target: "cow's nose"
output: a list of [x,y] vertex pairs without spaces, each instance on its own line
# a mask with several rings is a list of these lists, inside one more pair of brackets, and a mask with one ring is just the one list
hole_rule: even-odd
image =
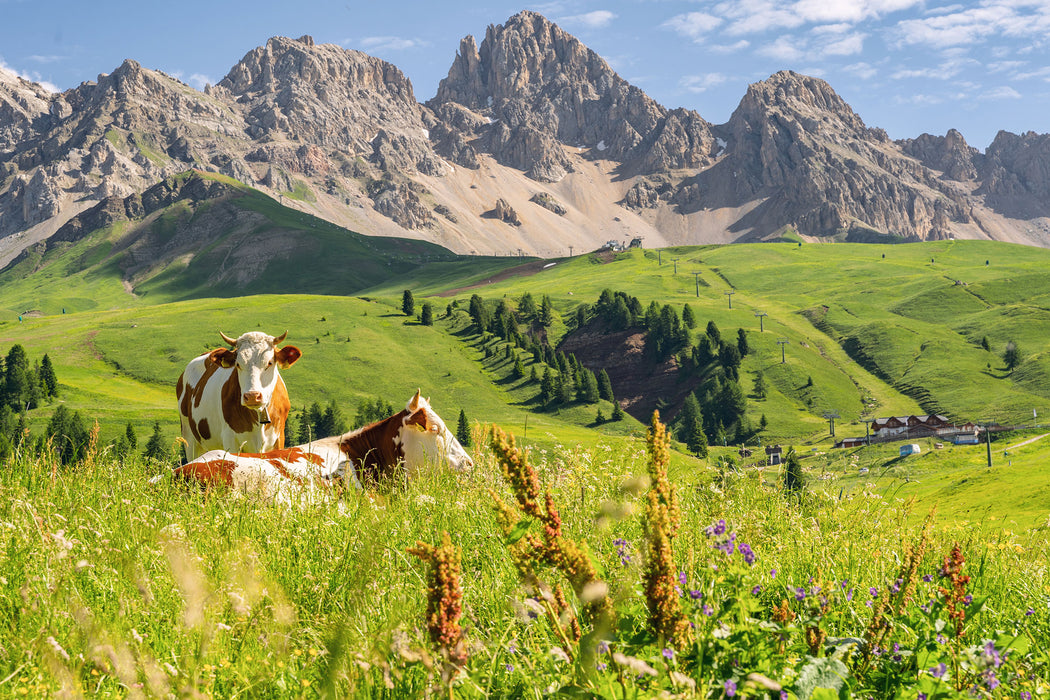
[[261,405],[263,400],[262,393],[260,392],[244,392],[242,399],[242,403],[248,407],[257,407]]

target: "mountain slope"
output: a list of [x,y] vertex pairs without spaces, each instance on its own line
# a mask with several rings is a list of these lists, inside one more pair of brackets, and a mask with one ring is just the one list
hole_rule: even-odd
[[727,124],[712,125],[694,111],[663,107],[615,73],[601,57],[539,13],[522,12],[488,29],[480,44],[466,36],[434,98],[420,105],[408,79],[394,65],[358,51],[277,36],[247,53],[218,84],[200,91],[128,59],[111,74],[56,95],[5,72],[0,79],[0,265],[106,197],[125,197],[190,168],[226,175],[343,227],[373,235],[424,239],[461,253],[560,255],[641,236],[649,246],[775,239],[789,229],[805,237],[871,240],[986,238],[1050,246],[1050,136],[1001,134],[984,154],[976,152],[956,132],[895,142],[864,122],[824,81],[784,71],[751,86]]

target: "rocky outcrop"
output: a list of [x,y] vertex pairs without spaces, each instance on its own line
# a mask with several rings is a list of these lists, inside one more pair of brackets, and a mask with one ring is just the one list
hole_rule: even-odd
[[560,216],[564,216],[569,212],[556,198],[549,194],[544,192],[539,192],[534,195],[528,200]]
[[1041,216],[1050,216],[1050,134],[1038,134],[1031,131],[1021,135],[1000,131],[985,153],[980,174],[982,183],[978,192],[985,195],[990,205],[1005,215],[1026,218]]
[[498,198],[493,209],[488,211],[483,214],[486,218],[493,218],[504,222],[514,226],[521,226],[522,223],[517,213],[509,203],[504,198]]
[[420,201],[418,193],[423,188],[410,182],[382,180],[370,184],[368,190],[376,211],[388,217],[406,229],[413,230],[426,228],[431,225],[434,219],[430,210]]
[[974,181],[977,177],[977,168],[975,164],[982,158],[976,148],[969,147],[962,135],[956,129],[951,129],[945,136],[941,137],[928,134],[923,134],[916,138],[899,141],[898,144],[905,153],[914,157],[931,169],[941,171],[946,179],[964,182]]

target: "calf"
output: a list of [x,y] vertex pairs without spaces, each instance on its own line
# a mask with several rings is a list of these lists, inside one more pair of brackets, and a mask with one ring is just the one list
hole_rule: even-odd
[[259,332],[248,332],[235,340],[219,333],[230,348],[219,348],[194,358],[179,378],[176,389],[186,459],[192,460],[213,449],[236,451],[263,452],[284,447],[284,428],[290,407],[287,390],[277,368],[286,369],[295,363],[302,354],[295,346],[276,347],[286,338],[287,332],[277,337]]
[[426,463],[445,462],[458,471],[466,471],[473,467],[473,460],[418,390],[403,410],[392,416],[359,429],[291,448],[260,453],[234,453],[214,449],[174,470],[175,477],[195,481],[205,486],[224,485],[282,503],[326,501],[330,498],[332,487],[349,481],[359,489],[390,482],[398,477],[413,478]]

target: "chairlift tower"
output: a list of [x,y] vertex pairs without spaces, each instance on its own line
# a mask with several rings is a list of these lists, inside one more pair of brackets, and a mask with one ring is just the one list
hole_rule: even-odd
[[865,424],[865,429],[866,433],[865,436],[867,445],[870,446],[870,436],[869,431],[870,425],[876,420],[873,418],[865,418],[861,419]]
[[672,261],[674,265],[674,274],[677,275],[677,265],[678,259],[672,259]]
[[825,411],[821,416],[829,421],[829,430],[831,438],[835,437],[835,425],[834,423],[835,419],[840,417],[840,414],[836,411]]
[[764,332],[764,328],[763,321],[768,314],[764,312],[755,312],[755,316],[759,318],[760,322],[760,332]]
[[735,291],[727,291],[723,294],[727,295],[729,304],[729,309],[732,309],[732,301],[731,299],[732,295],[736,293]]
[[786,360],[785,352],[785,348],[786,344],[789,344],[789,340],[785,338],[781,338],[776,341],[781,347],[782,353],[782,364],[784,364]]
[[696,297],[699,298],[699,278],[702,273],[700,272],[693,272],[695,279],[696,287],[695,285],[696,293]]

